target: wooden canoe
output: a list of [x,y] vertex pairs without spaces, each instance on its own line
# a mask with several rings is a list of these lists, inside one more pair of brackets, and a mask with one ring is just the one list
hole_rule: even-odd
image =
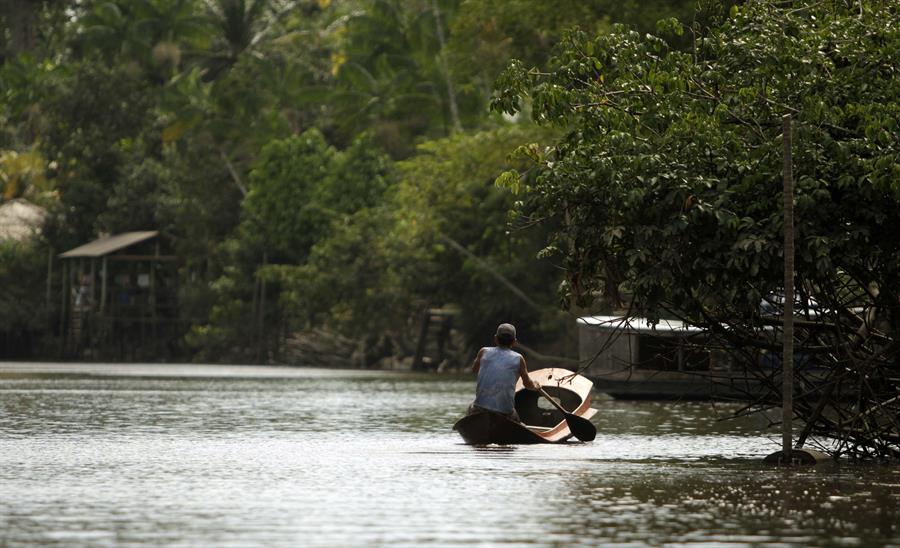
[[[517,422],[497,413],[483,412],[468,415],[457,421],[453,428],[459,432],[465,442],[471,445],[557,443],[566,441],[573,436],[562,414],[550,403],[533,391],[525,389],[520,379],[516,385],[515,408],[522,422]],[[567,411],[589,420],[598,411],[590,407],[592,382],[587,378],[559,368],[548,368],[530,372],[531,379],[540,384],[550,396],[556,398]]]

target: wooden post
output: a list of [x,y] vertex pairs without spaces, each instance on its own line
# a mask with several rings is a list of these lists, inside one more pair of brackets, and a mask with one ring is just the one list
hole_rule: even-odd
[[792,155],[792,132],[791,115],[783,115],[783,191],[784,237],[784,294],[783,317],[783,393],[782,416],[782,447],[785,463],[791,462],[792,446],[793,391],[793,334],[794,276],[794,241]]
[[794,259],[795,255],[793,207],[792,122],[791,115],[784,115],[782,119],[783,125],[783,207],[784,229],[784,282],[782,366],[782,449],[767,456],[763,461],[770,464],[791,465],[815,464],[829,460],[828,455],[819,451],[799,449],[794,449],[792,440],[794,366]]
[[[158,260],[150,260],[149,265],[150,302],[151,322],[151,335],[153,339],[153,347],[158,355],[159,353],[160,345],[158,336],[157,299],[155,275],[156,273],[155,267]],[[155,257],[160,257],[160,247],[158,239],[155,243]]]
[[107,277],[108,273],[107,264],[107,258],[105,255],[102,260],[101,273],[102,277],[101,286],[100,311],[101,314],[105,314],[106,309],[107,291]]
[[[253,286],[253,291],[251,303],[251,318],[258,318],[259,310],[259,297],[260,275],[258,267],[254,273]],[[254,336],[258,337],[258,322],[255,322],[254,328]]]
[[[265,325],[266,293],[266,281],[263,273],[260,278],[260,294],[259,301],[257,355],[256,363],[263,363],[268,360],[265,354],[265,336],[264,329]],[[264,252],[262,263],[263,269],[267,264],[267,252]]]
[[422,319],[422,323],[420,328],[420,332],[412,367],[413,370],[419,370],[424,368],[424,357],[427,345],[427,338],[431,317],[430,310],[426,310]]
[[61,292],[60,313],[59,334],[61,343],[60,352],[60,357],[64,356],[65,352],[67,334],[66,323],[66,318],[68,310],[67,288],[68,284],[68,262],[64,260],[62,261],[61,278]]
[[96,310],[96,258],[91,258],[90,287],[90,310]]
[[630,375],[634,373],[635,365],[641,363],[640,355],[641,335],[636,331],[631,333],[627,333],[630,354],[628,370]]
[[47,274],[46,297],[46,303],[48,318],[50,322],[50,327],[52,330],[52,315],[51,311],[52,291],[53,259],[53,249],[48,249],[48,269]]

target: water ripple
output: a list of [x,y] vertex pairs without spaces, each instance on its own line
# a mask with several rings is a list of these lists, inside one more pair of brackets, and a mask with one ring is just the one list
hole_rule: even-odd
[[722,422],[708,404],[619,401],[597,398],[599,437],[591,444],[467,447],[450,427],[469,402],[473,386],[470,378],[325,371],[206,367],[178,377],[179,368],[142,366],[141,375],[117,374],[124,366],[88,369],[89,376],[75,374],[71,366],[48,365],[0,377],[0,545],[119,546],[239,546],[456,545],[473,543],[547,546],[646,545],[887,545],[900,543],[900,468],[844,464],[789,471],[761,466],[759,459],[777,447],[761,429],[762,419]]

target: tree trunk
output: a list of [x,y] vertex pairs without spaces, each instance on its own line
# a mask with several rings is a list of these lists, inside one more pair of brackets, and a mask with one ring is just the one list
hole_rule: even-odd
[[441,19],[441,15],[437,0],[432,0],[432,10],[436,25],[436,34],[440,49],[438,55],[440,64],[446,83],[449,107],[451,120],[454,132],[462,132],[462,127],[460,119],[455,91],[452,81],[450,72],[445,55],[445,38]]
[[33,49],[36,45],[36,31],[38,15],[41,4],[40,0],[4,0],[3,2],[6,6],[3,11],[9,28],[9,41],[7,49],[10,54],[15,55]]

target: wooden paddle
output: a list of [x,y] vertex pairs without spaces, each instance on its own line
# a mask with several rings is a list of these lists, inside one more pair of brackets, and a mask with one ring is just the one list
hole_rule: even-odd
[[547,399],[562,413],[569,428],[576,438],[581,441],[591,441],[595,439],[596,435],[596,428],[589,420],[568,412],[541,387],[538,392]]

